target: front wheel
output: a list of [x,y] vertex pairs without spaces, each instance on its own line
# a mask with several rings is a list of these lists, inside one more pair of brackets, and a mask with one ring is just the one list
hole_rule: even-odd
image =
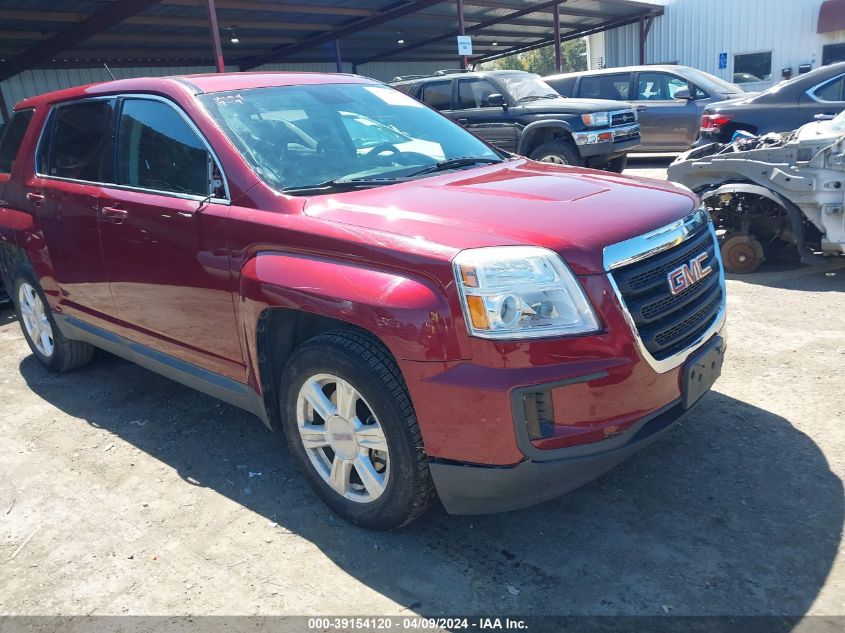
[[390,355],[378,342],[364,335],[349,331],[338,331],[317,336],[300,346],[293,354],[282,375],[280,392],[284,432],[297,465],[319,497],[341,517],[369,529],[388,530],[403,526],[422,514],[433,499],[434,491],[418,425],[402,376]]
[[542,144],[535,149],[529,154],[529,158],[536,161],[562,165],[582,166],[583,162],[579,153],[575,146],[571,142],[560,140],[554,140]]
[[13,297],[18,320],[30,349],[41,364],[51,371],[64,372],[72,370],[90,362],[94,353],[94,348],[90,344],[66,338],[57,327],[48,303],[39,284],[29,273],[19,273],[13,287]]
[[609,161],[606,167],[606,170],[611,172],[620,173],[620,174],[626,169],[627,165],[627,161],[628,157],[626,153],[622,155]]

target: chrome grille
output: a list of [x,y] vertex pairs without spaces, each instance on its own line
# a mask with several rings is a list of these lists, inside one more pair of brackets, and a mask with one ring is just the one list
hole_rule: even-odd
[[[628,264],[613,268],[611,274],[645,349],[657,360],[667,359],[696,343],[718,318],[724,301],[720,263],[716,252],[717,246],[708,223],[703,223],[690,232],[680,243]],[[713,271],[676,295],[671,294],[667,274],[701,254],[707,253],[706,263]]]
[[629,110],[627,111],[621,111],[612,113],[611,118],[611,126],[615,126],[628,124],[636,122],[636,116],[633,110]]

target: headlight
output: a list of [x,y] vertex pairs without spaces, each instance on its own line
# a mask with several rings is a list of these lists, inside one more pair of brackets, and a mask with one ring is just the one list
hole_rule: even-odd
[[504,246],[464,250],[452,260],[469,333],[482,338],[517,339],[558,336],[593,332],[599,329],[598,320],[582,288],[572,273],[558,255],[546,249],[537,247]]
[[582,121],[586,126],[595,127],[601,127],[608,126],[609,122],[609,112],[601,112],[599,113],[581,114]]

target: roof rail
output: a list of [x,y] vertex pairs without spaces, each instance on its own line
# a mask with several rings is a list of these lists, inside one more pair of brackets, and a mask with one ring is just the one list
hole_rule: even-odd
[[470,69],[465,69],[459,68],[457,69],[443,69],[435,71],[434,76],[441,76],[449,74],[462,73],[467,73],[474,72]]
[[390,83],[402,81],[409,80],[424,78],[428,77],[430,75],[418,74],[411,75],[395,76]]

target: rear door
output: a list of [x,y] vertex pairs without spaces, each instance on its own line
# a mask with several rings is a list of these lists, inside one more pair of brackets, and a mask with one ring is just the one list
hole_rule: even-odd
[[42,227],[59,294],[53,298],[48,290],[48,299],[65,314],[79,317],[102,327],[109,327],[114,321],[114,307],[105,270],[98,228],[98,200],[103,182],[109,182],[113,168],[111,153],[113,139],[111,134],[115,99],[110,97],[83,100],[55,105],[46,121],[37,150],[35,174],[26,179],[24,186],[27,209],[37,216]]
[[699,127],[699,112],[694,100],[676,99],[673,95],[682,88],[688,88],[691,95],[696,88],[688,84],[687,80],[672,74],[664,72],[649,71],[637,73],[634,99],[639,114],[642,142],[639,149],[653,151],[682,151],[688,149],[694,139]]
[[117,310],[130,340],[235,380],[245,381],[243,360],[237,332],[229,272],[226,230],[229,202],[223,175],[210,147],[184,112],[171,102],[156,97],[134,96],[119,99],[117,111],[115,184],[104,190],[100,202],[100,226],[104,257]]
[[458,79],[455,94],[455,108],[445,113],[471,132],[490,143],[506,151],[512,152],[516,151],[518,136],[517,120],[511,113],[513,109],[489,105],[489,96],[504,93],[486,78],[472,77]]

